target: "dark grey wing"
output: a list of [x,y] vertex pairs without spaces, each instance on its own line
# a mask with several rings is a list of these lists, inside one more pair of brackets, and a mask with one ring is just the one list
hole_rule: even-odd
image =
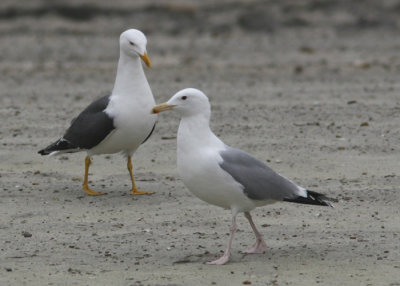
[[110,100],[110,95],[101,98],[93,102],[74,119],[71,123],[71,125],[62,138],[71,144],[71,145],[81,149],[91,149],[100,143],[115,127],[112,118],[104,112]]
[[48,155],[58,151],[69,152],[75,152],[81,149],[90,149],[99,144],[114,128],[113,119],[107,115],[104,111],[109,103],[110,95],[101,98],[93,102],[75,118],[71,121],[71,125],[62,138],[37,152],[42,155]]
[[223,160],[220,164],[221,168],[231,175],[232,177],[244,187],[244,192],[250,199],[257,200],[281,200],[294,198],[299,196],[299,192],[298,188],[294,183],[275,172],[265,164],[259,160],[240,150],[229,147],[226,149],[220,152],[220,154]]

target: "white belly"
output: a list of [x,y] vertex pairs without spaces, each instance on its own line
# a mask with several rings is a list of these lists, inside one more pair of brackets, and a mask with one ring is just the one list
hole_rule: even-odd
[[[184,183],[193,194],[202,200],[225,209],[234,209],[238,211],[249,211],[253,209],[257,206],[256,202],[248,198],[244,193],[241,185],[235,181],[232,177],[219,167],[218,160],[214,153],[208,156],[204,153],[200,156],[196,156],[196,153],[189,156],[178,157],[178,171]],[[185,164],[184,162],[194,162],[191,164]]]
[[135,150],[139,147],[151,132],[157,119],[156,115],[150,113],[151,109],[155,104],[154,98],[151,96],[146,98],[146,100],[142,99],[141,102],[125,100],[114,101],[114,103],[109,105],[106,111],[114,120],[115,129],[97,146],[89,150],[88,155],[117,153],[122,151],[128,155],[132,155]]

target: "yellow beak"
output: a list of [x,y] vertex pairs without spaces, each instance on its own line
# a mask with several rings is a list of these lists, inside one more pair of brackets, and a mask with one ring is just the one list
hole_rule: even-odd
[[140,57],[146,65],[147,66],[150,68],[151,68],[151,63],[150,59],[147,54],[146,52],[142,55],[140,55]]
[[157,105],[152,108],[152,112],[153,114],[157,114],[161,112],[173,109],[175,105],[168,105],[167,103],[163,103],[158,105]]

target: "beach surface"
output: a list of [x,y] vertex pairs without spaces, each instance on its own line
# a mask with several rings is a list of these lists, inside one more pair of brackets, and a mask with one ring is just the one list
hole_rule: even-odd
[[[200,1],[63,1],[58,2],[5,0],[0,5],[0,183],[0,285],[297,285],[400,285],[400,54],[400,5],[395,1]],[[231,261],[225,266],[210,266],[203,263],[221,256],[226,246],[231,218],[230,212],[207,204],[192,195],[179,178],[176,168],[176,136],[179,118],[172,112],[161,113],[153,136],[134,154],[133,163],[138,188],[156,193],[148,196],[129,196],[130,182],[125,159],[119,154],[94,156],[90,177],[92,189],[108,194],[100,197],[87,196],[82,189],[85,152],[44,158],[36,152],[60,137],[74,117],[93,100],[110,92],[113,87],[119,53],[118,41],[120,33],[129,28],[141,29],[148,37],[148,52],[154,67],[145,71],[157,103],[165,102],[178,90],[188,87],[199,88],[209,96],[212,107],[211,129],[227,144],[250,153],[299,185],[339,199],[333,208],[280,203],[258,208],[251,213],[268,246],[266,254],[244,255],[239,252],[254,244],[254,235],[243,215],[238,215],[238,230],[235,236]]]

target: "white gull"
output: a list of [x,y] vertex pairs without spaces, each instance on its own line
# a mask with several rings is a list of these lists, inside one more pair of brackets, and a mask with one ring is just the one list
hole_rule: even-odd
[[211,113],[209,101],[204,93],[197,89],[189,88],[178,92],[167,102],[153,107],[153,114],[172,109],[178,112],[181,118],[177,138],[177,156],[178,172],[186,187],[195,195],[206,202],[226,209],[230,209],[232,214],[232,222],[228,246],[223,256],[206,264],[224,264],[229,261],[233,236],[236,229],[236,217],[239,212],[244,212],[256,236],[256,243],[244,253],[265,253],[266,245],[260,233],[253,222],[250,211],[257,207],[280,201],[284,201],[307,204],[327,206],[332,205],[324,200],[334,200],[319,193],[307,190],[297,185],[274,171],[262,162],[246,153],[240,150],[232,148],[223,143],[211,130],[209,124]]

